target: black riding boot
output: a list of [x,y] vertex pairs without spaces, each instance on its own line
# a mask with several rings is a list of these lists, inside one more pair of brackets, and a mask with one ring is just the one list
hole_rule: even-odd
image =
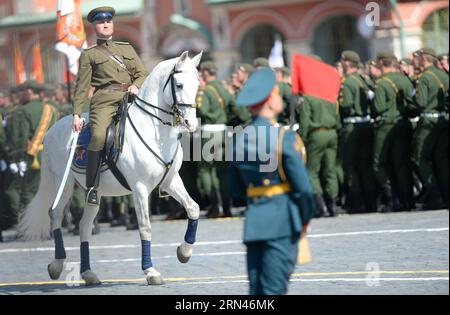
[[99,200],[97,194],[97,189],[99,181],[99,171],[101,159],[101,151],[92,151],[88,150],[88,163],[87,167],[86,178],[87,194],[86,201],[89,205],[93,205],[95,206],[99,205]]

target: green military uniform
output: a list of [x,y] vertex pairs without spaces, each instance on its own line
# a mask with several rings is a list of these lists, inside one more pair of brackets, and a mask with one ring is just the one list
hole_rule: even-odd
[[305,141],[306,148],[308,155],[307,166],[316,198],[317,203],[316,208],[320,217],[323,208],[322,195],[325,199],[326,205],[330,215],[335,215],[334,203],[338,193],[338,188],[337,175],[335,170],[338,145],[338,139],[337,130],[340,126],[340,119],[338,105],[322,99],[313,96],[305,95],[303,103],[298,109],[300,126],[299,133]]
[[[229,137],[226,131],[226,125],[235,126],[244,124],[251,119],[251,115],[248,109],[237,107],[234,98],[215,77],[217,70],[217,66],[214,62],[206,61],[201,64],[200,71],[209,77],[205,78],[209,81],[204,88],[199,91],[197,99],[198,107],[198,115],[201,120],[202,126],[202,149],[211,152],[211,147],[214,147],[215,157],[216,160],[209,161],[205,160],[202,154],[203,159],[198,164],[198,169],[197,186],[204,201],[208,202],[211,208],[208,214],[209,218],[223,215],[231,215],[231,201],[229,197],[226,179],[226,164],[223,153],[225,137]],[[209,149],[204,147],[207,143],[210,147]]]
[[[0,212],[1,217],[0,226],[0,230],[9,228],[18,222],[18,216],[21,206],[20,200],[23,178],[19,173],[18,166],[16,162],[22,160],[22,152],[19,148],[20,138],[18,134],[20,129],[10,127],[15,119],[20,120],[20,116],[24,113],[18,110],[23,106],[17,102],[3,109],[3,117],[2,124],[5,141],[3,142],[2,151],[1,151],[3,163],[1,179],[2,181],[2,201]],[[11,93],[18,93],[22,89],[22,85],[11,89]]]
[[[203,91],[199,91],[197,99],[198,109],[198,115],[202,123],[202,153],[207,143],[213,150],[206,150],[207,153],[214,152],[215,157],[223,160],[223,148],[227,119],[226,110],[232,100],[231,96],[221,85],[218,81],[212,81],[207,83]],[[216,209],[212,210],[213,216],[222,211],[219,208],[223,206],[222,197],[220,193],[221,187],[221,182],[219,178],[219,171],[217,162],[213,160],[206,161],[204,155],[202,154],[202,160],[198,165],[198,173],[197,186],[204,199],[208,199]]]
[[[244,234],[244,242],[247,247],[247,267],[250,286],[250,295],[279,295],[287,293],[289,279],[295,267],[298,250],[298,241],[301,232],[305,233],[306,228],[314,212],[314,201],[312,188],[302,158],[301,142],[295,133],[274,126],[274,122],[267,118],[257,116],[246,128],[250,131],[236,136],[233,149],[235,159],[230,168],[229,174],[231,191],[234,198],[246,200],[248,206],[245,213]],[[270,69],[264,68],[259,70],[247,81],[237,99],[238,104],[242,106],[250,106],[259,104],[268,98],[275,84],[275,76]],[[271,153],[280,158],[274,170],[262,171],[261,166],[267,163],[257,155],[255,161],[249,152],[261,152]],[[237,160],[239,155],[244,156],[244,160]],[[272,142],[265,139],[277,139]],[[245,136],[253,134],[256,136]]]
[[[80,66],[74,98],[74,107],[73,114],[80,115],[87,100],[88,96],[88,91],[91,85],[97,88],[91,100],[91,106],[89,119],[92,131],[92,139],[89,145],[89,150],[95,151],[99,151],[103,149],[106,130],[117,110],[118,106],[124,95],[129,85],[133,84],[139,88],[141,86],[148,74],[138,56],[133,48],[129,43],[117,42],[110,40],[98,40],[97,44],[83,51],[80,57]],[[103,47],[109,50],[114,54],[118,56],[130,71],[132,75],[125,69],[115,62],[98,47]],[[124,88],[120,87],[124,83]]]
[[44,136],[48,129],[56,122],[58,115],[55,108],[51,104],[43,102],[39,100],[35,100],[30,102],[23,107],[24,115],[23,117],[25,120],[22,125],[23,131],[25,134],[27,142],[27,162],[28,166],[24,178],[23,200],[26,205],[32,200],[39,187],[41,155],[43,149],[42,145]]
[[278,121],[283,124],[288,125],[292,122],[290,122],[291,111],[291,107],[290,107],[292,95],[292,87],[290,84],[283,82],[279,82],[278,85],[280,89],[280,96],[282,97],[283,103],[283,113],[279,116]]
[[[443,206],[439,201],[442,194],[448,203],[448,141],[444,138],[439,137],[448,133],[448,99],[449,79],[447,74],[432,65],[425,68],[417,83],[414,109],[420,112],[420,119],[413,138],[413,161],[417,169],[429,197],[425,208],[434,208]],[[420,54],[430,55],[436,57],[435,51],[425,48],[419,51]]]
[[[83,107],[87,101],[90,87],[95,87],[95,91],[91,101],[89,120],[92,136],[88,148],[88,162],[86,176],[86,185],[88,189],[87,202],[92,205],[99,205],[96,188],[99,180],[99,168],[101,160],[100,154],[105,142],[106,130],[116,113],[120,103],[131,84],[140,88],[148,74],[136,52],[129,43],[117,42],[110,39],[98,39],[97,44],[83,51],[79,61],[79,70],[74,97],[74,115],[81,115]],[[115,13],[114,9],[110,7],[99,7],[88,13],[88,21],[92,23],[105,22],[110,23]]]
[[[343,127],[341,135],[343,160],[343,167],[346,181],[349,190],[347,204],[349,212],[371,211],[375,211],[376,186],[374,180],[371,163],[372,157],[371,153],[373,144],[373,130],[370,121],[370,101],[369,99],[370,89],[367,83],[361,75],[356,72],[347,75],[343,81],[339,99],[340,111],[343,123]],[[359,61],[359,56],[352,52],[343,52],[343,58],[358,63]]]
[[[409,79],[404,74],[393,72],[384,74],[377,82],[375,93],[375,100],[372,112],[372,115],[376,120],[374,131],[373,168],[378,182],[383,192],[387,197],[389,210],[405,210],[409,210],[413,207],[412,192],[412,170],[409,159],[405,158],[410,156],[410,152],[412,131],[411,123],[407,117],[407,105],[412,103],[413,90],[414,88]],[[379,59],[388,59],[392,61],[396,60],[395,56],[389,53],[381,53],[377,55]],[[400,204],[391,204],[399,197]]]
[[[9,200],[10,213],[18,215],[21,208],[27,205],[35,195],[39,186],[40,173],[41,153],[43,149],[43,142],[45,134],[50,127],[56,120],[56,112],[52,105],[42,103],[39,98],[35,98],[15,111],[8,121],[7,132],[8,142],[7,149],[7,156],[10,166],[10,171],[7,177],[7,184],[6,194]],[[42,89],[41,85],[34,81],[28,81],[23,84],[23,89],[31,89],[36,94]]]

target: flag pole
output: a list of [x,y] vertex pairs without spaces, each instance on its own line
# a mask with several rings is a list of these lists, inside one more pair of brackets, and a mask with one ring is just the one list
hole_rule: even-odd
[[65,57],[66,67],[66,71],[67,85],[68,97],[67,99],[69,104],[72,104],[71,87],[71,75],[69,61],[68,57]]

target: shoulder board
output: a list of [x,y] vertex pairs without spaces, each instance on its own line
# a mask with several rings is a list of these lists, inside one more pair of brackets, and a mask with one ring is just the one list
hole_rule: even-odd
[[97,44],[95,44],[89,47],[84,49],[86,51],[91,49],[97,46]]
[[115,44],[124,45],[130,45],[130,43],[126,42],[114,41]]

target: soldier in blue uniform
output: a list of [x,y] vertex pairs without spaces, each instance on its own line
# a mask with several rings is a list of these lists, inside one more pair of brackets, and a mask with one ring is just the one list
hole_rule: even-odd
[[274,72],[268,68],[261,68],[250,77],[237,97],[237,106],[250,107],[254,116],[253,120],[243,131],[236,134],[233,146],[233,161],[230,166],[230,193],[235,200],[246,200],[248,208],[245,212],[244,242],[247,247],[247,265],[250,283],[250,295],[277,295],[286,294],[290,276],[294,270],[298,249],[298,242],[300,235],[306,228],[315,211],[314,194],[302,157],[303,151],[301,139],[295,133],[276,127],[276,119],[283,109],[282,102]]

